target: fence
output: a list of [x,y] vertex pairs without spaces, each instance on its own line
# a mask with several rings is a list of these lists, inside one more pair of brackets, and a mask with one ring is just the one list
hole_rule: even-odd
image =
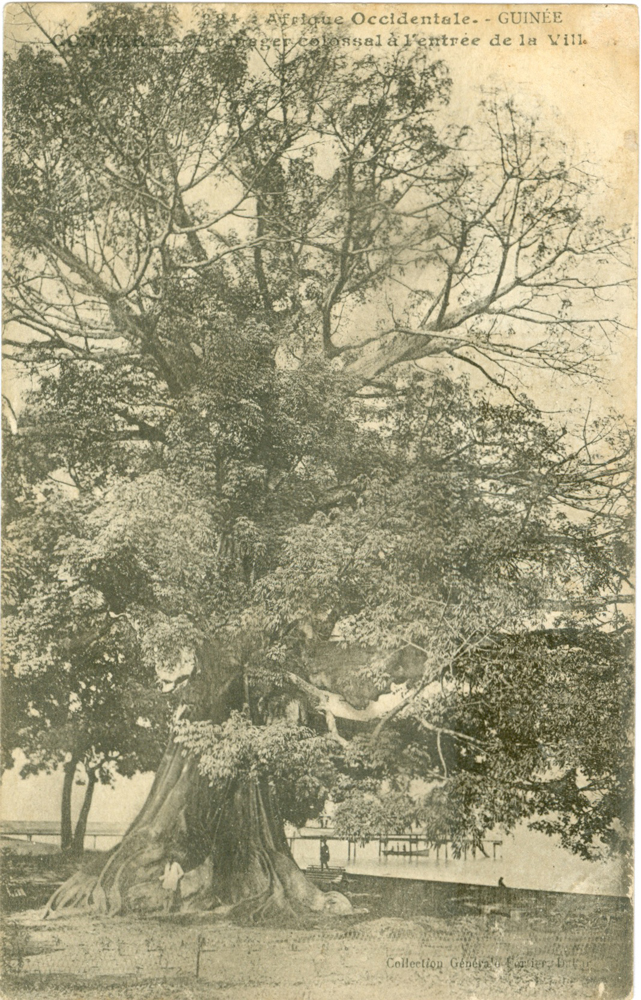
[[[34,837],[44,837],[61,839],[61,825],[59,821],[39,820],[0,820],[0,835],[12,839],[26,839],[31,843]],[[121,824],[113,823],[88,823],[85,838],[92,838],[94,851],[97,846],[97,841],[102,838],[121,838],[126,831],[127,827]]]

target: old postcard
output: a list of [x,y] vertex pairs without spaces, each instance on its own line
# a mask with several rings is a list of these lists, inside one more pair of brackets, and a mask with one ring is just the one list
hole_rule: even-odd
[[637,8],[623,5],[24,3],[5,7],[4,134],[3,588],[2,991],[7,998],[297,1000],[624,999],[632,989],[631,910],[634,566],[633,529],[638,108]]

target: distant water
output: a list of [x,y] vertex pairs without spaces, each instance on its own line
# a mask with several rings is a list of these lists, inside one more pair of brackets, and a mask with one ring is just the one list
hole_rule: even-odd
[[[331,855],[330,865],[336,865],[356,874],[383,875],[405,878],[495,886],[501,876],[506,886],[513,888],[612,895],[622,895],[626,893],[621,866],[618,862],[587,862],[565,850],[544,834],[520,828],[510,835],[497,834],[495,839],[502,839],[504,843],[496,848],[496,861],[489,846],[489,859],[479,853],[473,859],[470,850],[466,859],[446,859],[442,847],[438,861],[434,851],[428,857],[411,858],[400,856],[378,857],[378,841],[356,848],[356,860],[347,861],[347,841],[329,841]],[[293,856],[301,867],[319,864],[319,841],[295,839],[293,843]]]

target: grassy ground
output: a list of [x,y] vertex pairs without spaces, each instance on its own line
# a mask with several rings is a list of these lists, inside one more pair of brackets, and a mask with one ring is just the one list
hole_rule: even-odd
[[19,838],[0,835],[0,854],[8,855],[60,855],[60,850],[56,844],[45,843],[37,841],[33,842]]
[[[55,849],[55,854],[48,851],[38,853],[38,848],[51,846],[16,841],[10,846],[0,848],[1,900],[1,910],[6,913],[43,906],[56,888],[78,869],[78,861],[60,853],[59,849]],[[22,850],[26,847],[32,849],[28,851]]]
[[346,888],[359,912],[349,917],[326,919],[306,927],[242,927],[203,916],[174,915],[163,919],[102,918],[74,915],[43,921],[37,911],[26,911],[6,916],[3,994],[10,1000],[25,1000],[34,996],[83,1000],[203,1000],[215,994],[217,1000],[389,1000],[463,1000],[525,997],[581,1000],[621,998],[630,994],[629,943],[632,915],[626,901],[604,897],[570,897],[559,894],[471,892],[469,888],[410,883],[398,888],[396,880],[351,877]]

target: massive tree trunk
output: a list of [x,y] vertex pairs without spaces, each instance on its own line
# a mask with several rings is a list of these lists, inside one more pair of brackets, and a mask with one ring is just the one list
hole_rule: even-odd
[[145,805],[122,841],[106,861],[75,874],[54,895],[48,904],[47,913],[70,907],[82,907],[105,913],[152,913],[162,910],[164,892],[161,881],[166,860],[176,857],[186,873],[182,883],[182,910],[213,910],[254,919],[304,910],[346,912],[350,904],[339,893],[323,893],[312,885],[292,859],[282,827],[274,815],[269,788],[255,780],[241,780],[213,789],[200,775],[193,759],[185,755],[178,745],[169,746]]
[[[177,744],[169,744],[147,800],[122,841],[110,854],[105,864],[102,859],[75,874],[50,898],[45,915],[68,908],[83,908],[110,914],[131,913],[150,914],[162,911],[165,892],[161,883],[166,861],[176,858],[186,873],[181,886],[183,911],[211,910],[253,920],[308,911],[348,912],[352,907],[340,893],[319,891],[306,877],[291,857],[282,823],[277,819],[268,784],[247,777],[211,787],[199,772],[196,761]],[[234,702],[221,694],[213,712],[207,713],[215,724],[226,717]],[[230,695],[229,685],[223,686],[224,695]]]

